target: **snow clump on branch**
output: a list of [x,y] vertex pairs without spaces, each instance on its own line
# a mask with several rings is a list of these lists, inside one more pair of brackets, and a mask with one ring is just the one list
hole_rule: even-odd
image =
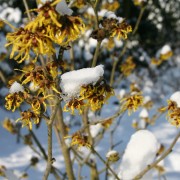
[[[131,136],[131,138],[127,146],[124,154],[122,160],[120,167],[120,171],[118,175],[120,178],[124,180],[128,180],[132,179],[137,175],[146,167],[154,161],[159,148],[159,144],[156,138],[150,131],[146,130],[139,130]],[[144,178],[146,177],[143,178],[146,179],[148,177]]]

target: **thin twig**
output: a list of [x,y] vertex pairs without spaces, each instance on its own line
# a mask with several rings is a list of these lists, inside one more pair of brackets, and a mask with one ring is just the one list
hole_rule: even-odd
[[95,51],[95,53],[93,57],[92,67],[95,67],[97,63],[97,60],[99,55],[101,43],[103,41],[98,41],[97,44]]
[[171,153],[174,146],[178,140],[180,136],[180,131],[179,131],[175,138],[168,149],[163,153],[161,157],[159,157],[156,161],[149,165],[137,175],[135,176],[134,180],[137,180],[142,178],[147,172],[153,168],[162,160]]
[[26,11],[29,21],[30,20],[32,19],[30,14],[28,5],[26,0],[23,0],[23,1]]
[[109,165],[101,156],[93,147],[91,148],[92,150],[99,158],[106,166],[111,172],[113,174],[117,180],[121,180],[120,179],[117,175],[112,169]]

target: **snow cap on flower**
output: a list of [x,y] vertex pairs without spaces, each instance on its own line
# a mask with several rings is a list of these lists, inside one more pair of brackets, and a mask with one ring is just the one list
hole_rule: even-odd
[[173,93],[170,98],[171,101],[176,102],[178,108],[180,108],[180,91],[176,91],[178,92]]
[[67,15],[71,16],[73,12],[72,9],[69,8],[65,0],[61,0],[56,6],[56,10],[59,14],[63,15]]
[[107,157],[108,161],[114,162],[118,161],[120,157],[119,158],[119,153],[117,151],[113,150],[109,151],[106,155],[106,159]]
[[170,46],[168,45],[164,45],[160,51],[160,54],[165,54],[171,51],[172,51]]
[[20,92],[24,92],[24,87],[16,81],[11,85],[11,86],[9,90],[10,95],[11,94]]
[[99,65],[93,68],[85,68],[68,72],[63,74],[61,77],[61,81],[60,86],[63,94],[67,95],[67,97],[71,98],[77,96],[80,92],[82,86],[85,85],[96,83],[103,75],[104,73],[103,65]]

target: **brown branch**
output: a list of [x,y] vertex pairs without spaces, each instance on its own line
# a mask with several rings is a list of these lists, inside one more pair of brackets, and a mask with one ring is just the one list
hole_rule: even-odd
[[53,122],[55,118],[57,111],[59,103],[57,103],[54,108],[52,112],[51,118],[50,119],[47,124],[48,130],[48,151],[47,164],[43,179],[43,180],[47,180],[50,172],[51,172],[52,166],[52,162],[53,164],[52,159],[52,132]]
[[142,171],[137,175],[135,176],[134,180],[136,180],[140,179],[150,170],[156,166],[159,162],[165,158],[171,153],[173,148],[178,140],[180,136],[180,131],[179,131],[175,138],[168,149],[163,153],[161,157],[159,157],[156,161],[149,165]]

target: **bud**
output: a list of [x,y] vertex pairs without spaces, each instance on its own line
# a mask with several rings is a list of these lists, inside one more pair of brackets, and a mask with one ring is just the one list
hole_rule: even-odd
[[110,151],[106,154],[106,156],[107,160],[111,162],[115,162],[119,160],[120,158],[119,153],[117,151],[113,150],[112,150]]

